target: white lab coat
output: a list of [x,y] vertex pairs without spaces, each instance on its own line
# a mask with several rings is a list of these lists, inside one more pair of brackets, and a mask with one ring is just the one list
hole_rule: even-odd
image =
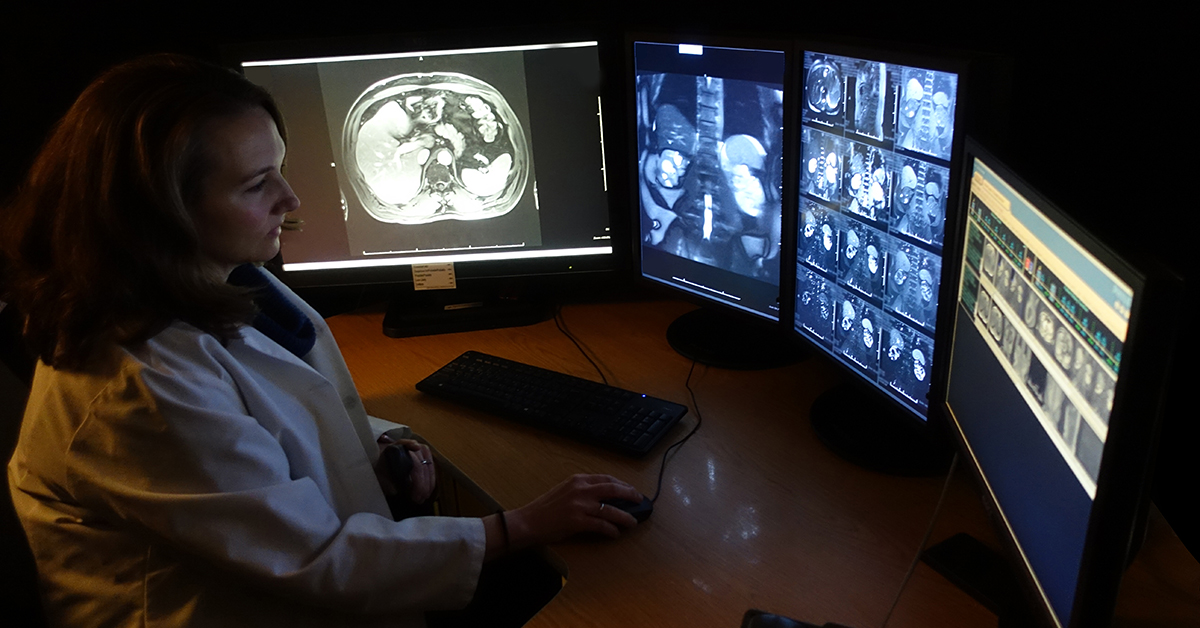
[[178,321],[136,349],[114,349],[104,369],[82,375],[38,365],[18,445],[8,469],[10,489],[38,564],[44,604],[53,625],[155,627],[423,625],[423,610],[461,607],[471,599],[483,561],[485,534],[480,519],[429,517],[393,522],[372,468],[378,453],[372,428],[335,342],[321,317],[273,278],[312,320],[319,336],[313,350],[301,360],[249,326],[225,347],[214,337]]

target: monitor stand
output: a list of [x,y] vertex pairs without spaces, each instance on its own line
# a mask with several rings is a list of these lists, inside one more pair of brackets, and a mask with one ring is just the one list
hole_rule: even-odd
[[949,445],[936,439],[936,435],[919,431],[910,424],[916,420],[901,410],[879,398],[879,393],[869,390],[856,383],[842,383],[824,392],[815,400],[810,410],[810,421],[817,435],[826,446],[843,458],[859,466],[885,474],[911,477],[940,475],[947,472],[953,453]]
[[970,535],[959,533],[921,552],[921,560],[998,616],[1000,628],[1012,628],[1038,625],[1025,606],[1019,580],[1003,557]]
[[667,331],[667,341],[674,350],[685,357],[706,365],[738,370],[760,370],[774,368],[797,362],[805,357],[798,349],[790,346],[780,335],[717,311],[701,308],[682,315],[670,324]]
[[552,318],[554,314],[554,305],[550,301],[538,298],[502,296],[491,294],[464,292],[460,290],[430,291],[426,294],[405,294],[394,298],[389,305],[383,321],[384,335],[397,338],[531,325]]

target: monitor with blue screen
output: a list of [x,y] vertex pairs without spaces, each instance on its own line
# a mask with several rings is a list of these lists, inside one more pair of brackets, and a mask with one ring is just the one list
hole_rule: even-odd
[[1106,624],[1144,500],[1158,399],[1158,386],[1170,357],[1160,351],[1175,319],[1169,308],[1154,310],[1148,295],[1154,287],[1144,275],[1116,257],[977,146],[968,146],[969,191],[948,378],[946,408],[969,460],[977,470],[1001,528],[1011,543],[1038,608],[1052,626],[1090,626]]

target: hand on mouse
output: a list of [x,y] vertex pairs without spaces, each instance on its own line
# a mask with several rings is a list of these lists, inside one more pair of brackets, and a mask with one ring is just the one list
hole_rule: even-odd
[[536,545],[555,542],[581,532],[595,533],[617,538],[622,530],[637,526],[637,521],[633,516],[617,508],[609,506],[602,507],[601,501],[618,498],[638,502],[644,497],[631,485],[608,475],[577,474],[569,478],[525,506],[506,512],[509,549],[514,550]]
[[431,497],[436,485],[436,468],[430,448],[416,440],[406,439],[394,440],[385,434],[380,436],[378,442],[381,454],[386,449],[392,447],[403,448],[412,460],[412,469],[409,475],[407,486],[396,486],[391,478],[382,455],[376,465],[376,474],[385,495],[405,494],[413,504],[423,504]]

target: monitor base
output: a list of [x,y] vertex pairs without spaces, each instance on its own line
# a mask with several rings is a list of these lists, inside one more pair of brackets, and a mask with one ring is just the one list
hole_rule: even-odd
[[703,308],[682,315],[672,322],[667,331],[668,344],[679,354],[706,365],[735,370],[762,370],[784,366],[801,360],[808,356],[791,346],[778,334],[750,325],[721,313]]
[[953,453],[948,444],[940,441],[932,434],[923,434],[908,424],[917,420],[890,404],[877,398],[878,394],[853,383],[842,383],[828,390],[818,397],[810,409],[810,421],[817,435],[826,446],[841,457],[859,466],[888,475],[915,477],[942,475],[947,472]]
[[554,304],[541,299],[519,298],[505,298],[492,296],[448,294],[415,301],[396,298],[390,303],[383,321],[383,333],[390,337],[399,338],[532,325],[552,318],[554,314]]
[[920,559],[952,583],[998,616],[1000,628],[1009,628],[1038,625],[1025,608],[1019,582],[1009,565],[1001,556],[970,535],[959,533],[924,550]]

